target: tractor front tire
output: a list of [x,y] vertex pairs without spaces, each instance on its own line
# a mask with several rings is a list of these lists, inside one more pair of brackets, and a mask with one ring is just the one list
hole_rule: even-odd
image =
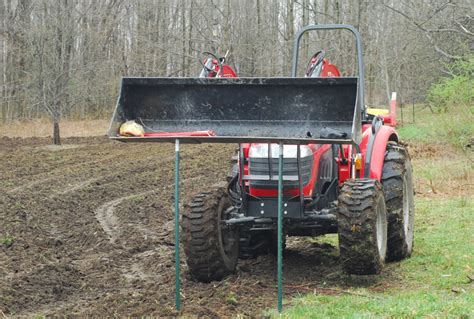
[[402,146],[395,144],[388,144],[385,156],[381,181],[384,189],[388,218],[388,242],[387,261],[397,261],[408,257],[412,254],[414,233],[414,193],[412,175],[412,168],[409,156],[407,150]]
[[208,282],[221,280],[227,275],[235,271],[238,259],[239,247],[239,236],[238,229],[234,228],[229,228],[223,223],[228,217],[228,209],[231,205],[225,187],[221,186],[215,186],[209,191],[200,193],[195,196],[190,203],[185,204],[182,220],[183,241],[182,241],[186,257],[186,261],[192,278],[201,282]]
[[345,182],[340,192],[338,199],[338,228],[340,255],[343,268],[348,274],[365,275],[376,274],[380,272],[382,268],[386,257],[387,243],[387,217],[383,190],[381,185],[377,180],[369,179],[352,179]]

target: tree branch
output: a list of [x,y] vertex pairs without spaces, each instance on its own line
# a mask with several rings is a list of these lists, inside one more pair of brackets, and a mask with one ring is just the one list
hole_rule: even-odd
[[[387,4],[382,0],[381,2],[383,6],[397,13],[403,17],[410,22],[419,29],[424,32],[425,35],[429,41],[433,46],[436,52],[449,59],[457,60],[462,58],[459,56],[453,55],[449,53],[442,49],[438,46],[430,33],[435,32],[434,30],[429,30],[423,27],[422,25],[432,18],[435,15],[444,9],[447,5],[451,3],[451,0],[436,9],[434,14],[429,18],[422,23],[416,22],[414,18],[413,18],[401,11]],[[440,32],[439,29],[435,31]]]

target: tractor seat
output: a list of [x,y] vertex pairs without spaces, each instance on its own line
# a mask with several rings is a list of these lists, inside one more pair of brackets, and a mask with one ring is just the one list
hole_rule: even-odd
[[378,116],[389,115],[390,113],[390,111],[386,109],[374,108],[367,108],[367,114],[374,116]]

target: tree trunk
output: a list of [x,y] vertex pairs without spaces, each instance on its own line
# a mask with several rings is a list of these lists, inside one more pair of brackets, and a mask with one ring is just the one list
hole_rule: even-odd
[[193,7],[193,0],[191,0],[190,3],[188,22],[188,33],[187,37],[188,39],[187,43],[188,47],[187,55],[188,55],[187,59],[187,63],[185,73],[188,76],[192,75],[192,71],[193,69],[192,65],[193,61],[192,57],[193,55]]
[[53,122],[53,144],[56,145],[60,145],[60,134],[59,121],[56,119],[54,119]]
[[[309,23],[309,14],[308,9],[309,5],[310,5],[308,0],[303,0],[302,11],[302,27],[306,27]],[[308,59],[309,57],[309,34],[305,34],[307,35],[303,36],[302,43],[302,55],[303,59]]]

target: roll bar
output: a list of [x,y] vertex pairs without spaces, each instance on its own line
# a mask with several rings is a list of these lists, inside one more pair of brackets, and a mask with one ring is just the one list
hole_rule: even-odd
[[362,46],[361,37],[359,32],[356,28],[351,25],[343,24],[322,24],[318,25],[309,25],[299,30],[295,39],[294,44],[293,50],[292,69],[291,76],[296,78],[297,72],[297,67],[299,51],[299,47],[300,41],[302,37],[306,32],[318,30],[348,30],[354,35],[356,43],[357,56],[358,62],[358,97],[357,99],[360,113],[363,112],[365,116],[364,75],[364,68],[362,54]]

